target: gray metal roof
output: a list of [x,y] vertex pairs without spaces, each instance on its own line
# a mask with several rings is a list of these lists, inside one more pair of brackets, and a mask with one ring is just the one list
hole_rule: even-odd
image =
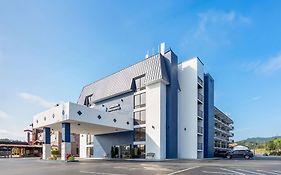
[[88,85],[83,88],[78,100],[78,104],[84,104],[85,97],[91,94],[94,94],[91,98],[92,101],[95,102],[101,101],[106,99],[132,91],[132,86],[133,78],[140,76],[145,74],[145,84],[149,84],[161,80],[168,84],[169,80],[164,60],[164,57],[160,54],[156,54],[135,64],[130,66],[115,73]]

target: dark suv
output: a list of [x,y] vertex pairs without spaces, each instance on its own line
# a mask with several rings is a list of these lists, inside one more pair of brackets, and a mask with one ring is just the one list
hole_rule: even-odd
[[252,152],[249,150],[234,150],[227,152],[226,157],[227,158],[229,159],[234,158],[242,158],[249,159],[253,157],[254,156]]

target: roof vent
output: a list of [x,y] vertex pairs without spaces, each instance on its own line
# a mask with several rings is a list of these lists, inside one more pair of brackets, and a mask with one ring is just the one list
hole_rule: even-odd
[[165,42],[162,42],[160,45],[160,52],[163,56],[165,52]]

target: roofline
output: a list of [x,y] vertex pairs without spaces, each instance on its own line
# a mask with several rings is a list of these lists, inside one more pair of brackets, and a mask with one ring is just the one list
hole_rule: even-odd
[[220,112],[229,118],[232,122],[233,124],[234,122],[231,118],[231,117],[227,115],[215,106],[214,105],[214,109],[218,110]]
[[205,76],[211,77],[209,78],[214,81],[214,79],[211,75],[210,73],[204,73],[204,77]]
[[204,64],[199,57],[192,57],[190,58],[185,60],[178,63],[178,65],[179,65],[187,61],[191,61],[193,59],[197,59],[204,67]]
[[[150,59],[156,56],[157,55],[162,55],[159,53],[155,53],[157,54],[152,55],[147,58],[141,60],[135,63],[121,69],[120,70],[110,74],[95,81],[84,86],[83,87],[81,92],[86,88],[87,87],[104,79],[120,72],[123,70],[124,70],[135,65],[145,61],[148,59]],[[79,97],[77,101],[77,104],[80,98],[82,93],[81,93],[80,93]]]
[[[150,59],[156,56],[156,55],[163,56],[160,52],[155,54],[154,54],[150,56],[147,58],[145,58],[136,62],[136,63],[130,65],[123,68],[118,71],[112,73],[99,79],[92,82],[84,86],[83,87],[81,92],[77,100],[77,104],[78,103],[80,98],[81,98],[82,92],[85,88],[104,79],[120,72],[123,70],[124,70],[135,65],[145,61],[148,59]],[[169,52],[173,52],[175,54],[170,47],[164,54],[168,53]],[[100,101],[102,100],[97,100]]]

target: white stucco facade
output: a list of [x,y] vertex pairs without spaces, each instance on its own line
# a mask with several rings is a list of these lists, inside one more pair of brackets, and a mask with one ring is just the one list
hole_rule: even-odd
[[158,159],[165,159],[166,157],[166,85],[162,82],[156,82],[158,83],[154,83],[147,86],[146,91],[147,96],[146,100],[146,110],[147,116],[151,116],[146,119],[146,145],[147,153],[155,153],[155,158]]
[[178,153],[178,157],[183,159],[190,158],[195,159],[199,158],[203,158],[201,153],[203,149],[199,150],[197,143],[203,143],[203,134],[201,135],[198,134],[198,126],[203,126],[203,118],[198,119],[198,109],[203,110],[203,106],[199,107],[198,100],[198,76],[203,80],[203,65],[198,58],[194,58],[179,64],[178,78],[181,90],[178,95]]

